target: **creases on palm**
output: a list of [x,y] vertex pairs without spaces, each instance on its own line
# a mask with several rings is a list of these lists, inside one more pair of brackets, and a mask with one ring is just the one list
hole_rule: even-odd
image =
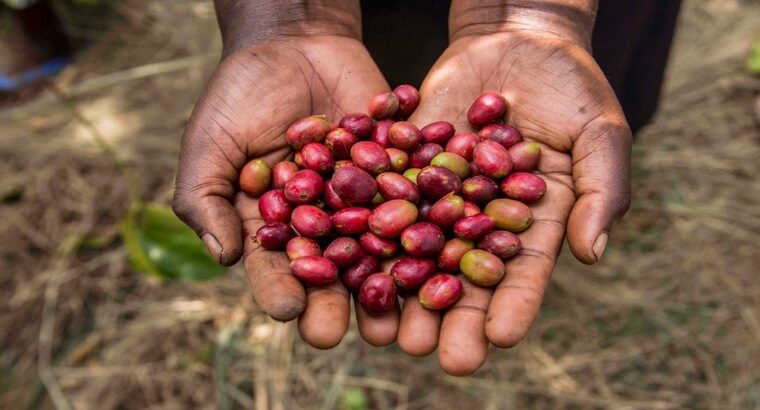
[[[373,95],[388,90],[388,86],[362,45],[356,40],[343,37],[325,36],[261,43],[238,51],[225,57],[198,102],[183,138],[174,204],[176,212],[200,234],[210,234],[219,244],[224,264],[234,263],[242,253],[254,298],[263,311],[278,320],[290,320],[300,316],[299,329],[304,339],[315,347],[328,348],[338,343],[347,330],[350,307],[348,293],[339,282],[323,289],[305,288],[290,274],[289,262],[283,253],[266,251],[255,244],[251,236],[262,224],[256,200],[241,193],[234,194],[238,172],[247,161],[258,157],[271,165],[288,157],[292,154],[283,136],[287,127],[298,119],[314,114],[325,114],[335,122],[345,113],[365,111],[367,102]],[[360,325],[371,335],[379,318],[366,318]],[[395,340],[395,331],[386,331],[374,341],[386,344]]]
[[[612,221],[627,208],[630,133],[619,105],[603,74],[586,50],[562,38],[517,30],[495,34],[462,37],[453,42],[431,70],[421,88],[422,102],[411,120],[421,126],[440,119],[452,121],[459,132],[472,130],[465,117],[470,104],[482,92],[495,91],[505,96],[509,104],[508,121],[520,130],[525,139],[540,143],[543,151],[537,172],[547,181],[547,193],[541,201],[531,206],[534,218],[533,227],[520,234],[524,250],[506,263],[507,275],[495,289],[468,293],[437,322],[441,324],[422,337],[439,338],[438,355],[442,368],[452,374],[469,374],[485,362],[488,343],[501,347],[512,347],[524,338],[537,314],[566,233],[573,251],[581,262],[592,263],[598,259],[593,246],[598,236],[609,231]],[[399,343],[403,350],[420,354],[419,342],[401,333]],[[403,329],[409,321],[426,320],[411,313],[401,317]],[[473,314],[472,307],[485,309],[482,315]]]

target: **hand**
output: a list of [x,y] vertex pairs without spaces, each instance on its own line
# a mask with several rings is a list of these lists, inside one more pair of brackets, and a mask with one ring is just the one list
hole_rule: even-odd
[[506,276],[494,290],[467,285],[463,297],[441,317],[420,307],[416,298],[407,299],[403,308],[398,339],[401,349],[412,355],[426,355],[437,347],[440,364],[447,373],[458,375],[469,374],[481,366],[486,358],[489,343],[504,348],[512,347],[524,338],[537,314],[566,232],[572,252],[582,262],[590,264],[598,261],[602,254],[613,222],[624,214],[629,204],[629,170],[631,135],[620,107],[604,76],[586,49],[563,37],[530,29],[514,29],[490,34],[469,35],[455,39],[427,76],[421,88],[421,104],[411,119],[420,127],[437,120],[452,120],[459,132],[471,129],[465,115],[472,101],[483,92],[496,91],[505,96],[509,104],[508,120],[522,132],[523,138],[541,143],[542,151],[538,172],[547,181],[547,192],[541,201],[531,206],[534,219],[532,227],[520,235],[523,251],[506,263]]
[[[174,202],[175,212],[198,233],[213,256],[223,265],[232,265],[243,255],[254,298],[265,313],[278,320],[286,321],[299,317],[299,329],[304,340],[317,348],[328,348],[337,344],[346,332],[349,323],[350,307],[348,292],[339,282],[327,287],[305,289],[290,272],[288,258],[284,253],[265,251],[250,238],[262,224],[256,200],[235,190],[239,173],[246,161],[257,158],[265,160],[270,166],[288,157],[290,150],[284,138],[285,129],[296,120],[314,114],[324,114],[334,121],[351,112],[364,112],[371,97],[388,90],[388,86],[361,43],[352,37],[323,35],[280,39],[238,49],[225,57],[199,100],[183,137]],[[378,346],[395,341],[398,318],[397,311],[375,319],[357,311],[362,333],[369,342]],[[250,233],[241,241],[244,231]]]

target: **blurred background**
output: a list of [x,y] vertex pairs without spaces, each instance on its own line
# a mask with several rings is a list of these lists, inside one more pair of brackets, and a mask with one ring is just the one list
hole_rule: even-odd
[[[0,408],[8,409],[462,409],[541,409],[574,408],[655,409],[760,409],[760,109],[760,45],[760,2],[747,0],[686,0],[679,22],[660,109],[654,121],[638,135],[633,151],[634,199],[631,211],[614,232],[603,262],[593,268],[579,264],[566,250],[559,261],[540,316],[527,340],[511,351],[493,350],[487,364],[472,377],[452,378],[440,372],[435,355],[421,359],[408,358],[394,346],[378,349],[363,343],[354,326],[338,348],[320,352],[301,343],[294,325],[272,322],[253,304],[242,268],[218,269],[201,255],[197,240],[165,211],[171,196],[180,136],[198,94],[217,62],[221,44],[210,0],[56,0],[51,3],[70,44],[49,38],[52,54],[72,46],[73,62],[58,60],[43,68],[58,75],[19,94],[0,89]],[[0,8],[0,46],[14,42],[14,13]],[[14,62],[6,48],[0,47],[0,67],[8,71]]]

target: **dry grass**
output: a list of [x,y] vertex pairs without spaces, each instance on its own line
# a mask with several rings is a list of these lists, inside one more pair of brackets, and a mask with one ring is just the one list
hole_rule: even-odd
[[[540,317],[529,339],[511,351],[494,350],[488,364],[473,377],[457,379],[442,375],[434,358],[410,359],[395,348],[373,349],[362,342],[354,328],[334,351],[317,351],[302,344],[292,326],[268,321],[251,302],[242,272],[236,268],[226,278],[204,284],[160,283],[130,271],[115,228],[130,198],[126,186],[92,142],[87,129],[49,94],[21,108],[0,113],[4,133],[0,143],[0,284],[0,370],[0,408],[153,409],[222,408],[335,409],[348,390],[360,389],[376,409],[635,408],[760,409],[760,206],[760,128],[751,111],[760,83],[742,70],[750,40],[759,36],[760,4],[730,0],[687,0],[661,111],[655,122],[640,134],[635,148],[635,199],[632,211],[617,229],[602,264],[589,269],[564,252]],[[204,80],[213,67],[218,44],[211,5],[204,1],[160,2],[129,0],[117,9],[123,18],[103,33],[76,26],[80,36],[98,36],[98,44],[58,81],[143,180],[143,191],[151,200],[168,201],[180,132]]]

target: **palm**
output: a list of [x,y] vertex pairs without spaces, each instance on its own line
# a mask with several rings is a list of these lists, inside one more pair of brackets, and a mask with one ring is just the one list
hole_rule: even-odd
[[197,121],[212,120],[203,125],[205,134],[224,134],[241,153],[228,161],[237,166],[236,160],[242,161],[253,158],[271,158],[280,161],[290,153],[283,134],[289,125],[299,119],[312,114],[323,114],[336,121],[345,113],[366,110],[366,103],[371,96],[388,89],[387,84],[360,44],[353,40],[338,38],[321,39],[312,37],[302,44],[290,42],[286,44],[271,43],[252,47],[238,51],[225,60],[210,83],[205,97],[199,103]]
[[[507,275],[495,290],[467,286],[463,298],[440,319],[411,306],[402,313],[399,343],[403,349],[413,354],[425,354],[436,345],[422,341],[436,336],[405,332],[408,322],[426,321],[431,332],[438,330],[440,320],[439,360],[446,371],[456,374],[465,374],[476,370],[485,360],[489,342],[502,347],[512,347],[524,337],[537,313],[564,237],[566,225],[577,196],[602,192],[593,185],[603,182],[584,176],[584,169],[601,166],[598,159],[609,143],[603,140],[597,145],[577,142],[589,130],[598,130],[597,134],[605,135],[605,128],[615,135],[626,128],[615,97],[593,59],[583,50],[563,40],[515,32],[478,37],[466,37],[453,42],[430,72],[421,88],[422,102],[412,120],[421,126],[442,119],[453,122],[459,132],[471,129],[466,118],[470,103],[485,91],[497,91],[509,101],[508,121],[517,127],[525,138],[542,143],[542,155],[538,170],[547,183],[547,192],[543,200],[533,206],[534,226],[520,235],[524,250],[507,263]],[[586,243],[589,229],[570,222],[569,236],[577,257],[586,263],[595,262],[597,258]],[[603,212],[586,204],[573,213]]]
[[[233,263],[241,253],[234,254],[235,248],[239,249],[241,218],[244,232],[253,233],[264,223],[259,214],[256,200],[234,190],[238,174],[246,162],[255,158],[262,158],[271,165],[288,157],[291,153],[283,135],[287,127],[298,119],[314,114],[324,114],[336,122],[345,113],[365,111],[367,102],[373,95],[388,90],[388,86],[362,45],[355,40],[339,37],[311,37],[303,41],[272,42],[237,51],[223,61],[197,105],[183,140],[174,209],[193,226],[221,226],[214,234],[225,249],[219,256],[221,263]],[[265,312],[276,319],[289,320],[301,315],[298,325],[305,340],[317,347],[331,347],[340,341],[348,326],[349,310],[348,291],[338,283],[322,289],[306,289],[290,274],[289,263],[284,253],[267,251],[256,245],[249,234],[242,240],[245,266],[256,301]],[[188,190],[197,198],[193,205],[195,212],[183,212],[189,205],[180,200]],[[209,221],[194,221],[189,214],[199,215]],[[228,205],[233,201],[236,211]],[[371,320],[364,326],[372,328]]]
[[607,104],[615,99],[602,74],[588,53],[574,45],[561,39],[511,33],[480,37],[467,37],[452,43],[427,76],[423,89],[428,100],[417,111],[417,116],[445,115],[456,123],[458,129],[467,129],[466,113],[470,103],[483,91],[499,91],[510,101],[509,121],[515,124],[526,137],[546,144],[556,151],[569,152],[575,139],[589,122],[604,113]]

